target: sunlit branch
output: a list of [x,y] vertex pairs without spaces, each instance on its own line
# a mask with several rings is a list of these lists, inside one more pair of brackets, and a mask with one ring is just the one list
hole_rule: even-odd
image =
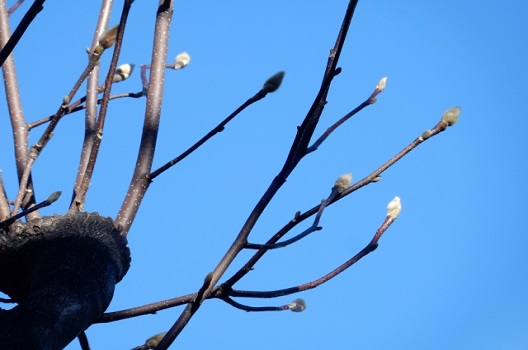
[[245,246],[246,249],[258,249],[256,250],[265,249],[273,249],[282,248],[287,246],[298,241],[313,232],[318,231],[323,229],[319,226],[319,222],[321,217],[324,210],[327,206],[337,195],[339,193],[337,188],[335,186],[331,192],[328,198],[322,201],[320,205],[317,213],[314,220],[313,224],[303,232],[290,239],[278,243],[272,244],[259,244],[247,243]]
[[[292,145],[290,152],[282,169],[272,182],[252,211],[236,238],[212,273],[212,281],[211,286],[204,294],[204,298],[207,298],[212,289],[228,268],[241,250],[244,249],[248,237],[257,221],[263,212],[275,195],[285,182],[288,176],[305,154],[307,145],[316,126],[324,104],[326,101],[326,96],[333,77],[336,73],[336,65],[358,0],[350,2],[345,15],[342,26],[328,62],[321,90],[315,100],[313,105],[303,123],[298,129],[297,135]],[[202,300],[196,300],[187,305],[185,309],[158,346],[158,350],[164,350],[172,343],[175,338],[183,329],[201,305]]]
[[154,38],[154,44],[151,58],[152,66],[150,72],[150,82],[148,90],[143,129],[136,164],[129,188],[126,194],[115,221],[116,227],[122,228],[122,234],[126,235],[130,228],[146,192],[150,184],[148,177],[152,169],[152,164],[155,151],[161,114],[162,106],[166,59],[168,46],[168,40],[173,10],[173,4],[172,0],[162,1],[158,9],[156,18]]
[[18,8],[24,1],[25,0],[18,0],[18,1],[10,7],[8,11],[8,15],[10,15],[15,12]]
[[[85,129],[82,148],[78,167],[76,180],[74,186],[72,198],[73,203],[82,187],[89,159],[96,135],[97,107],[97,97],[99,92],[98,85],[99,79],[100,67],[98,64],[89,74],[86,87],[87,95],[78,100],[68,107],[68,113],[70,113],[82,102],[86,101],[85,108]],[[104,0],[102,2],[97,23],[92,41],[90,52],[95,52],[99,44],[99,40],[108,28],[109,20],[113,4],[113,0]],[[74,204],[70,203],[70,211]],[[77,203],[80,205],[83,203]]]
[[[87,192],[90,184],[103,135],[103,131],[106,118],[111,90],[115,73],[121,50],[124,33],[130,9],[134,0],[125,0],[124,2],[119,25],[116,29],[114,49],[109,68],[105,81],[105,86],[97,120],[87,119],[87,127],[93,128],[87,131],[86,145],[88,149],[82,151],[86,153],[82,156],[79,168],[80,173],[77,179],[72,200],[70,207],[70,211],[79,211],[83,210]],[[100,42],[105,35],[105,33],[99,40],[99,45],[104,45]],[[94,83],[94,89],[98,84]],[[95,99],[91,102],[95,104]]]
[[394,217],[387,215],[384,221],[377,230],[370,242],[357,254],[340,266],[322,277],[313,281],[293,287],[271,291],[253,291],[231,290],[230,296],[235,297],[262,298],[273,298],[291,294],[315,288],[335,277],[350,267],[365,256],[375,250],[378,246],[378,242],[383,234],[394,221]]
[[334,77],[339,74],[341,70],[337,65],[358,0],[349,2],[336,42],[328,58],[327,65],[319,91],[301,126],[298,127],[297,134],[290,150],[282,171],[286,175],[290,173],[304,156],[307,154],[307,149],[324,108],[327,102],[327,96]]
[[5,189],[2,176],[2,171],[0,168],[0,221],[5,219],[9,217],[11,214],[8,198]]
[[378,84],[372,94],[364,101],[350,112],[344,116],[335,123],[330,127],[316,140],[312,146],[308,147],[307,154],[317,150],[320,145],[328,138],[332,132],[349,119],[363,109],[368,106],[376,102],[376,96],[384,90],[385,86],[386,78],[383,78]]
[[[87,108],[86,104],[80,104],[86,102],[86,95],[80,99],[74,102],[69,106],[68,110],[65,114],[65,116],[71,114],[84,110]],[[126,93],[121,93],[110,96],[109,100],[112,100],[124,98],[140,98],[145,96],[144,91],[140,91],[133,93],[132,92]],[[53,115],[41,119],[31,123],[27,124],[28,130],[30,130],[34,128],[44,124],[50,121],[54,117]],[[102,99],[98,99],[96,103],[101,105]]]
[[[9,55],[2,66],[2,69],[4,81],[5,91],[11,124],[11,128],[14,141],[15,160],[19,184],[23,178],[29,152],[28,149],[28,133],[22,107],[18,83],[18,79],[13,55]],[[5,1],[0,1],[0,47],[5,45],[10,38],[10,32],[9,21],[5,5]],[[35,203],[34,189],[30,172],[27,177],[27,190],[22,195],[21,202],[22,208],[27,208]],[[39,217],[38,212],[32,212],[27,219],[34,219]]]
[[[379,181],[380,177],[382,173],[401,159],[420,144],[430,138],[446,130],[450,124],[442,119],[433,129],[427,130],[421,135],[380,167],[364,178],[343,191],[330,202],[324,204],[330,205],[338,201],[346,196],[371,183]],[[319,211],[321,205],[316,205],[302,214],[297,213],[293,219],[284,226],[272,237],[266,242],[266,246],[275,244],[292,229],[299,224]],[[241,269],[240,269],[223,284],[231,287],[245,276],[254,266],[267,251],[266,249],[261,249],[254,254],[244,265]]]

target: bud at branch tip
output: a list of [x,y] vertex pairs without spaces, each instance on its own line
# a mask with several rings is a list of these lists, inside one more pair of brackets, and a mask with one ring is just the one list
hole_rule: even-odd
[[454,107],[445,111],[442,117],[442,121],[444,121],[449,126],[450,126],[454,125],[457,121],[459,117],[460,113],[460,107]]
[[384,77],[380,79],[376,87],[376,91],[377,89],[380,93],[381,92],[385,89],[387,80],[387,77]]
[[399,197],[397,196],[388,204],[387,209],[387,216],[389,216],[393,219],[396,219],[399,215],[401,211],[401,201]]
[[176,56],[175,61],[174,68],[175,70],[184,68],[185,67],[188,65],[189,65],[191,58],[189,54],[185,51],[182,52]]
[[339,193],[341,193],[350,187],[352,180],[352,175],[351,173],[347,173],[342,175],[335,181],[334,185],[334,189]]
[[280,87],[284,77],[285,73],[284,71],[280,71],[268,79],[264,84],[262,90],[267,93],[273,92],[277,90]]
[[306,302],[302,299],[295,299],[293,302],[288,305],[288,309],[292,311],[293,312],[301,312],[305,310],[306,308]]

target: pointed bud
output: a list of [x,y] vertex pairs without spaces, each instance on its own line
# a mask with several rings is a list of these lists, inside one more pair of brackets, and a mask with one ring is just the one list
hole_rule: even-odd
[[347,173],[342,175],[336,180],[334,184],[334,188],[338,193],[342,193],[345,190],[349,188],[352,181],[352,175],[351,173]]
[[302,299],[295,299],[293,302],[288,305],[288,309],[292,311],[293,312],[301,312],[305,310],[306,308],[306,302]]
[[280,87],[284,77],[285,73],[284,71],[280,71],[268,79],[264,84],[262,90],[267,93],[273,92],[277,90]]
[[148,339],[147,340],[145,344],[145,345],[149,346],[149,349],[154,349],[159,343],[164,336],[165,336],[166,332],[164,332],[153,336]]
[[58,191],[54,192],[49,196],[47,200],[49,204],[53,203],[57,200],[58,200],[62,193],[62,191]]
[[180,69],[185,67],[189,64],[191,59],[189,54],[186,52],[184,51],[182,52],[176,56],[174,67],[175,70]]
[[107,49],[111,47],[115,43],[117,36],[118,27],[117,25],[115,26],[110,28],[102,34],[100,38],[99,39],[99,44],[103,49]]
[[428,130],[424,131],[420,137],[422,141],[426,140],[431,136],[432,132],[431,130]]
[[442,117],[442,121],[444,121],[449,126],[450,126],[454,125],[457,121],[459,117],[460,113],[460,107],[454,107],[445,111]]
[[113,82],[120,82],[129,78],[135,66],[134,64],[123,64],[116,69],[115,74],[113,78]]
[[396,219],[400,213],[401,211],[401,201],[399,197],[397,196],[388,204],[387,209],[387,216],[389,216],[393,219]]
[[376,87],[376,91],[377,89],[380,93],[381,92],[385,89],[387,80],[387,77],[384,77],[380,79]]

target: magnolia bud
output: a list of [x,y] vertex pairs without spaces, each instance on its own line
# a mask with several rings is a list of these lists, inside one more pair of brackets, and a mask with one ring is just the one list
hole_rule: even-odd
[[352,181],[352,175],[351,173],[347,173],[342,175],[335,181],[334,185],[334,189],[339,193],[341,193],[348,188],[349,188]]
[[454,107],[445,111],[442,117],[442,121],[446,122],[448,126],[450,126],[454,125],[457,121],[459,117],[460,113],[460,107]]
[[267,93],[276,91],[280,86],[283,80],[285,73],[284,71],[280,71],[268,79],[264,84],[262,90]]
[[174,67],[175,70],[180,69],[185,67],[189,64],[191,59],[189,54],[186,52],[184,51],[182,52],[176,56]]
[[401,201],[399,197],[397,196],[388,204],[387,209],[387,216],[389,216],[393,219],[396,219],[400,213],[401,211]]
[[115,74],[113,78],[113,82],[119,82],[128,79],[132,72],[135,66],[132,64],[123,64],[116,69]]
[[102,34],[100,38],[99,39],[99,44],[103,49],[107,49],[113,45],[114,45],[115,41],[116,41],[117,35],[118,26],[117,25],[115,26],[110,28]]

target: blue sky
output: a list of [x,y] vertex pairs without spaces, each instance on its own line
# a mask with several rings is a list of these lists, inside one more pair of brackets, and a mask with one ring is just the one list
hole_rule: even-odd
[[[528,237],[525,223],[527,126],[523,87],[528,77],[528,54],[523,41],[528,35],[528,7],[523,1],[473,3],[456,1],[399,3],[381,0],[359,2],[339,65],[344,71],[335,79],[316,136],[366,98],[383,75],[388,77],[387,88],[374,104],[338,129],[317,151],[304,159],[265,213],[249,239],[261,243],[291,219],[296,211],[309,209],[328,195],[337,176],[352,171],[354,182],[366,176],[439,120],[444,110],[457,105],[463,109],[458,124],[423,144],[385,173],[381,181],[359,191],[327,209],[320,223],[324,229],[287,248],[269,253],[237,288],[269,291],[314,280],[347,260],[367,243],[384,217],[387,203],[397,194],[402,200],[403,212],[381,240],[377,250],[340,276],[315,290],[274,300],[241,300],[249,305],[281,305],[301,296],[308,304],[304,313],[245,313],[216,300],[206,302],[172,347],[186,349],[232,348],[237,349],[526,349],[528,342]],[[249,213],[283,163],[296,131],[317,92],[330,48],[335,42],[347,1],[267,2],[189,2],[176,4],[168,61],[185,49],[191,56],[191,64],[182,71],[167,71],[162,121],[155,162],[158,166],[183,151],[256,92],[267,78],[281,69],[287,73],[281,88],[240,115],[222,133],[152,184],[129,235],[133,261],[129,273],[118,286],[110,310],[118,310],[194,292],[223,255]],[[48,2],[15,51],[25,113],[29,122],[54,113],[83,68],[99,9],[94,4]],[[85,208],[114,218],[129,184],[141,131],[144,100],[118,101],[111,105],[101,152]],[[41,200],[57,189],[65,192],[62,198],[42,214],[63,213],[68,205],[83,135],[83,116],[77,113],[64,119],[33,170],[37,194]],[[169,329],[181,310],[177,308],[130,320],[94,326],[87,331],[93,349],[128,349],[141,344],[147,337]],[[136,0],[131,13],[120,63],[149,63],[156,3]],[[0,107],[0,168],[10,196],[14,196],[16,186],[5,104]],[[114,92],[140,91],[139,70],[127,81],[114,86]],[[229,272],[233,273],[249,255],[244,251]],[[120,2],[113,14],[113,24],[119,20]],[[29,3],[12,17],[17,22]],[[34,143],[42,129],[35,129],[31,139]],[[67,349],[80,349],[75,341]]]

